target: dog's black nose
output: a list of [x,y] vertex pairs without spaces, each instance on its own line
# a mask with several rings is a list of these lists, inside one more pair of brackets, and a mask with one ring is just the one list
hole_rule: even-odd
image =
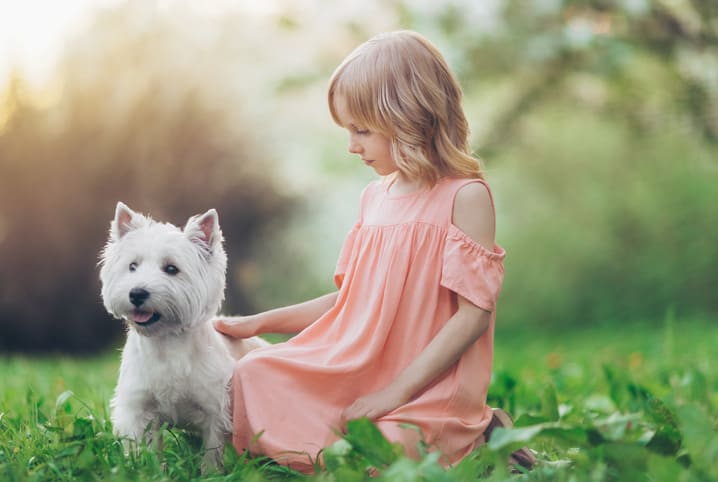
[[137,307],[141,306],[145,301],[149,298],[150,294],[147,290],[140,288],[134,288],[130,291],[129,296],[131,303]]

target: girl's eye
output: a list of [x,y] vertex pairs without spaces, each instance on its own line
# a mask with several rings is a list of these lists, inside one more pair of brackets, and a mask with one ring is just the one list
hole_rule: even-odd
[[137,268],[138,264],[135,262],[131,262],[129,266],[129,270],[130,272],[134,272]]
[[175,265],[169,264],[162,268],[164,272],[169,275],[172,276],[179,274],[179,270]]
[[354,132],[359,135],[365,135],[369,134],[370,131],[365,129],[358,129]]

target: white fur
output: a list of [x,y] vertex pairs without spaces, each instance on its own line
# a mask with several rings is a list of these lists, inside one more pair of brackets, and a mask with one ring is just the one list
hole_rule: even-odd
[[[225,438],[231,431],[229,385],[233,368],[233,352],[224,337],[215,331],[209,320],[217,313],[224,298],[225,276],[227,261],[216,210],[189,219],[184,229],[165,223],[156,222],[118,203],[108,242],[101,256],[102,299],[108,312],[126,322],[128,329],[115,396],[111,401],[111,417],[116,435],[134,441],[159,439],[159,427],[164,424],[197,430],[202,436],[206,453],[202,464],[206,469],[221,466]],[[130,299],[131,290],[143,290],[150,295],[137,306]],[[140,312],[159,314],[159,320],[149,324],[143,323]],[[248,339],[249,346],[234,355],[238,356],[263,342]],[[174,266],[180,271],[175,275],[169,265]]]

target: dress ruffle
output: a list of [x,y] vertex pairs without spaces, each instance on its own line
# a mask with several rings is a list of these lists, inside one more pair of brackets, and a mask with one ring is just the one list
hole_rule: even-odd
[[503,261],[506,254],[502,247],[496,246],[492,252],[482,246],[452,223],[448,230],[443,257],[443,265],[441,285],[462,296],[480,308],[490,312],[494,312],[500,292],[504,275]]

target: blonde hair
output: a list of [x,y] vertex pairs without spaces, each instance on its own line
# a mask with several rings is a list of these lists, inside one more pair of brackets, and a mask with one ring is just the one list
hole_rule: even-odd
[[396,31],[375,36],[355,49],[337,68],[330,79],[328,94],[329,107],[334,120],[340,125],[334,100],[341,95],[355,120],[369,130],[383,134],[391,140],[392,156],[400,171],[408,177],[432,186],[442,177],[484,178],[478,160],[472,156],[468,141],[469,129],[461,104],[462,94],[461,88],[438,49],[420,34],[410,31]]

